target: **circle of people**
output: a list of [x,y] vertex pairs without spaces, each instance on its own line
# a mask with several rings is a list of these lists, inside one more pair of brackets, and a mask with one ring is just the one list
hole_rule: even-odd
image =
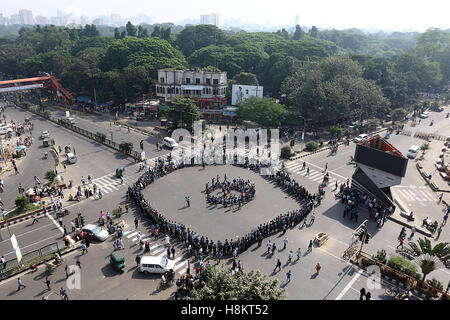
[[[250,200],[254,199],[255,193],[255,185],[248,180],[246,181],[239,177],[230,181],[227,180],[227,176],[225,173],[223,182],[219,182],[219,175],[211,180],[211,186],[209,186],[209,182],[206,183],[205,190],[206,195],[207,193],[206,202],[217,207],[218,204],[221,204],[225,208],[229,206],[233,207],[234,205],[238,205],[239,209],[244,204],[248,203]],[[211,195],[212,192],[219,189],[220,189],[223,194],[222,196],[218,195]],[[238,196],[231,191],[236,191],[240,193]]]

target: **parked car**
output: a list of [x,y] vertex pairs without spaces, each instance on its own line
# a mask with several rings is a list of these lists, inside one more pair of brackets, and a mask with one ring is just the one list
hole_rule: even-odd
[[419,117],[423,119],[428,118],[429,117],[429,113],[428,112],[424,112],[420,114]]
[[178,146],[178,145],[175,140],[169,137],[165,137],[163,140],[165,146],[172,149],[173,148],[179,147]]
[[152,256],[143,256],[140,261],[139,270],[145,274],[152,273],[158,273],[160,274],[174,269],[175,264],[174,260],[170,260],[164,257]]
[[354,142],[357,143],[358,143],[368,138],[368,135],[366,134],[362,134],[358,135],[358,136],[354,138]]
[[92,224],[86,224],[82,229],[82,231],[87,233],[89,235],[99,240],[100,241],[104,241],[108,238],[109,234],[107,231],[98,226],[96,226]]

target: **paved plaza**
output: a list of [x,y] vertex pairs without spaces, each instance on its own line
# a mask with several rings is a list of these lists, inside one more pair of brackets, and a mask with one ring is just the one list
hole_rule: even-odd
[[[156,181],[143,191],[144,197],[150,202],[152,207],[157,209],[160,213],[164,214],[167,219],[184,224],[192,230],[215,241],[241,237],[250,231],[253,227],[269,221],[280,214],[299,209],[299,203],[285,193],[275,184],[254,172],[240,167],[229,165],[218,165],[216,166],[208,166],[204,169],[200,166],[179,169]],[[206,203],[205,185],[208,181],[211,187],[211,180],[219,175],[221,183],[224,178],[225,173],[228,180],[240,178],[255,184],[256,193],[255,198],[238,210],[238,206],[224,208],[220,203],[217,208]],[[190,196],[190,208],[186,205],[185,196]],[[215,195],[219,192],[215,191]]]

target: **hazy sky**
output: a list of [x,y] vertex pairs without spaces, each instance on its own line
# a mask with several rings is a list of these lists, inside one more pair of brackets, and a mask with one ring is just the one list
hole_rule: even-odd
[[33,11],[33,16],[42,15],[47,17],[56,15],[57,9],[76,13],[92,18],[96,16],[117,13],[122,17],[135,16],[139,13],[144,13],[152,17],[153,22],[177,22],[191,18],[199,19],[199,15],[215,12],[219,12],[221,24],[226,19],[239,19],[246,23],[254,24],[277,25],[294,24],[296,15],[300,16],[300,25],[305,26],[315,25],[322,28],[375,28],[387,30],[401,30],[405,29],[424,30],[430,27],[435,27],[445,29],[450,28],[450,0],[444,0],[299,0],[227,0],[223,1],[203,0],[49,0],[16,0],[12,1],[2,0],[0,11],[5,17],[17,13],[19,9],[28,9]]

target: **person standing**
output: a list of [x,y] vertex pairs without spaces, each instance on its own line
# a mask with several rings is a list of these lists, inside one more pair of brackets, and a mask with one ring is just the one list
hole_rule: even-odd
[[278,267],[281,272],[281,264],[282,266],[280,259],[279,260],[278,258],[277,263],[273,271],[274,273]]
[[319,275],[321,268],[321,267],[320,263],[317,263],[315,268],[316,270],[316,274]]
[[139,220],[138,222],[138,218],[135,218],[134,221],[135,228],[137,231]]
[[67,264],[65,267],[66,278],[67,280],[70,275],[69,272],[69,268]]
[[79,258],[78,257],[76,263],[79,268],[80,270],[81,268],[81,263]]
[[288,259],[287,262],[288,264],[292,262],[292,258],[293,256],[292,249],[289,253]]
[[297,257],[297,260],[299,260],[301,256],[301,249],[299,248],[296,253]]
[[50,281],[47,276],[44,283],[47,285],[48,290],[51,290],[50,283]]
[[288,243],[288,239],[286,236],[283,240],[284,245],[283,249],[286,249],[286,247]]
[[272,256],[276,251],[276,247],[275,243],[273,243],[272,248]]
[[416,231],[415,227],[414,226],[411,228],[411,232],[410,239],[413,238],[414,235]]
[[287,278],[286,279],[286,284],[290,282],[292,272],[291,274],[291,270],[289,270],[286,274]]
[[328,163],[326,163],[325,166],[325,171],[327,171],[328,165]]
[[17,291],[19,291],[22,287],[25,288],[27,287],[23,284],[23,283],[19,277],[17,283],[18,284],[18,288]]
[[88,253],[88,251],[86,247],[85,243],[82,243],[81,247],[82,253],[83,256],[85,252]]
[[440,203],[441,202],[443,197],[443,193],[442,192],[439,196],[439,202],[437,203]]
[[307,254],[308,253],[312,251],[313,244],[313,242],[311,239],[308,246]]
[[442,226],[439,226],[438,231],[437,229],[438,233],[436,239],[438,239],[439,238],[442,231]]
[[365,288],[361,288],[360,293],[360,299],[358,300],[363,300],[363,297],[367,295],[366,294]]
[[2,265],[2,269],[5,269],[6,265],[6,262],[4,256],[1,256],[0,259],[0,264]]
[[371,300],[371,294],[372,293],[368,292],[366,294],[366,300]]
[[187,207],[190,207],[190,197],[188,196],[186,196],[185,199],[187,203]]
[[315,213],[312,213],[311,218],[309,225],[310,226],[312,226],[313,222],[314,224],[315,217]]
[[267,254],[269,254],[271,250],[272,244],[270,240],[269,240],[267,244]]
[[[444,215],[442,225],[443,227],[445,225],[449,215],[449,212],[448,212]],[[450,210],[450,207],[449,208]]]

